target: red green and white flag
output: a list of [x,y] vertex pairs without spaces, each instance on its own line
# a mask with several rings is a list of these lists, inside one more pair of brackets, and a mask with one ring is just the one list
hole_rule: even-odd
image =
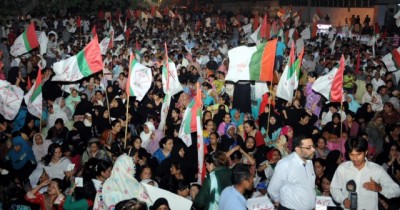
[[132,52],[130,54],[130,59],[128,80],[127,84],[126,89],[127,96],[135,96],[137,101],[141,101],[144,97],[150,88],[152,83],[152,78],[153,80],[151,69],[139,63],[135,58]]
[[100,48],[97,35],[89,43],[84,49],[74,56],[64,60],[54,63],[53,68],[56,75],[52,78],[52,81],[76,81],[100,71],[104,68],[104,65],[100,51]]
[[184,89],[183,88],[178,78],[177,71],[175,64],[172,60],[169,59],[167,46],[165,43],[165,58],[162,71],[162,82],[163,90],[165,94],[169,94],[172,96],[182,91]]
[[382,58],[382,63],[383,61],[385,65],[388,70],[388,71],[392,72],[396,71],[400,69],[400,47],[396,49],[395,49],[390,53],[389,53]]
[[112,26],[110,28],[109,35],[110,41],[108,47],[108,49],[110,49],[114,47],[114,30]]
[[272,81],[273,77],[274,68],[276,51],[277,43],[277,39],[275,39],[270,41],[260,44],[257,48],[256,52],[253,53],[249,64],[250,76],[250,80],[263,81]]
[[[317,92],[321,94],[323,96],[329,101],[334,102],[340,102],[342,101],[339,101],[344,99],[343,95],[342,84],[343,80],[344,62],[344,57],[343,60],[341,59],[340,65],[335,67],[327,74],[323,76],[320,76],[313,84],[312,89]],[[342,86],[337,86],[340,85]]]
[[241,46],[234,48],[228,52],[228,56],[230,61],[229,66],[229,70],[224,80],[229,80],[235,82],[242,80],[267,81],[272,81],[273,75],[273,70],[275,59],[276,47],[277,43],[277,39],[275,39],[270,41],[262,43],[256,47]]
[[334,79],[332,83],[331,91],[330,92],[330,96],[329,100],[332,102],[342,102],[344,98],[343,94],[343,77],[345,66],[345,62],[344,55],[342,55],[339,63],[339,67]]
[[300,75],[301,72],[300,72],[302,64],[303,57],[304,53],[304,46],[299,56],[295,62],[294,64],[296,73],[295,82],[295,89],[297,89],[299,85]]
[[16,39],[14,43],[11,47],[10,50],[10,54],[15,57],[17,57],[30,51],[35,48],[39,46],[38,38],[35,29],[34,22],[32,22],[24,32]]
[[284,70],[281,76],[277,87],[276,96],[289,102],[292,102],[294,96],[294,92],[296,83],[296,77],[297,77],[295,65],[295,46],[293,43],[290,52],[289,61]]
[[171,97],[172,98],[170,94],[165,94],[165,95],[162,106],[161,110],[161,114],[160,121],[158,129],[160,130],[164,130],[165,129],[166,119],[169,112],[170,105],[171,101]]
[[313,17],[313,21],[314,23],[318,23],[319,21],[322,17],[323,16],[322,13],[319,8],[317,8],[315,13]]
[[42,114],[42,67],[39,67],[38,73],[34,85],[24,97],[25,102],[27,105],[28,112],[38,118],[41,118]]
[[0,114],[7,120],[14,120],[18,113],[24,96],[24,92],[20,87],[13,85],[8,82],[4,80],[0,80]]

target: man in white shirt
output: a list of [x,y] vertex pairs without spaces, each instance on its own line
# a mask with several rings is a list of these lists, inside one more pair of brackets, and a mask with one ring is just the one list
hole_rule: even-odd
[[312,139],[301,135],[299,135],[293,139],[293,146],[295,151],[278,162],[268,187],[268,192],[272,200],[278,205],[278,210],[286,210],[290,209],[303,210],[307,210],[314,209],[316,200],[315,185],[315,179],[316,177],[314,172],[312,160],[315,149]]
[[345,146],[351,161],[343,162],[337,169],[332,180],[330,187],[330,191],[334,200],[341,204],[345,209],[349,209],[351,206],[351,202],[349,198],[349,193],[346,187],[348,181],[353,180],[356,184],[355,188],[357,195],[357,209],[370,210],[374,210],[378,209],[378,193],[389,199],[400,196],[400,187],[391,178],[381,166],[367,160],[368,146],[368,142],[362,138],[352,138],[347,141]]

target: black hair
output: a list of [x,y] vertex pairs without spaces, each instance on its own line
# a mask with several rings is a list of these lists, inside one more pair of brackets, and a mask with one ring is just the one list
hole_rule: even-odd
[[206,155],[205,158],[205,162],[211,164],[211,163],[215,165],[215,167],[226,166],[230,165],[229,164],[229,160],[225,153],[220,151],[216,151],[218,152],[213,152]]
[[326,166],[326,162],[325,159],[319,158],[317,158],[314,160],[313,161],[314,164],[318,162],[321,166],[325,167]]
[[57,118],[54,124],[55,125],[60,123],[60,124],[64,125],[64,122],[62,118]]
[[131,199],[123,200],[116,204],[115,209],[116,210],[148,210],[147,204],[146,203],[135,198],[133,198]]
[[217,139],[220,137],[218,133],[219,132],[213,131],[215,132],[211,132],[209,135],[209,136],[214,135],[215,135]]
[[159,148],[163,149],[164,148],[164,144],[166,144],[168,140],[173,140],[173,138],[168,136],[166,136],[162,138],[159,143]]
[[190,186],[188,182],[184,180],[178,180],[176,184],[177,188],[176,187],[177,191],[177,192],[181,190],[188,189],[189,189]]
[[58,187],[58,188],[62,194],[63,191],[64,192],[67,187],[64,183],[63,180],[62,180],[58,178],[54,178],[50,180],[53,181],[57,183]]
[[347,153],[351,153],[354,150],[358,152],[364,152],[368,151],[368,143],[364,138],[360,137],[353,137],[349,139],[348,139],[345,144],[345,148]]
[[298,147],[302,145],[302,140],[310,138],[304,135],[298,135],[300,136],[295,136],[293,139],[293,141],[292,145],[293,143],[293,148],[294,148]]
[[234,185],[242,183],[244,180],[248,180],[251,178],[250,167],[251,166],[241,163],[239,163],[235,165],[232,170],[232,184]]
[[243,124],[245,124],[245,123],[249,125],[250,127],[255,128],[255,122],[252,120],[246,120],[246,122],[245,120]]
[[117,123],[121,123],[120,122],[119,120],[113,120],[111,123],[111,127],[114,127]]
[[243,155],[242,154],[239,150],[238,150],[234,152],[230,155],[230,159],[233,161],[237,160],[241,160]]
[[52,158],[54,154],[56,149],[59,148],[60,148],[61,151],[62,149],[61,145],[56,143],[52,143],[48,148],[48,152],[47,155],[46,155],[42,158],[42,162],[43,161],[45,166],[48,166],[51,161]]

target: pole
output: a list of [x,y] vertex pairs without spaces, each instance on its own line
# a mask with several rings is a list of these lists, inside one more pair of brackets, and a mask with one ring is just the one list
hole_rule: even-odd
[[[109,100],[107,90],[107,86],[105,92],[106,98],[107,108],[109,115],[109,123],[111,123],[110,110]],[[104,75],[103,76],[104,78]]]
[[[343,140],[342,136],[343,130],[343,126],[342,119],[340,119],[340,151],[343,155],[342,144],[343,146]],[[339,113],[342,111],[343,107],[343,101],[342,99],[340,105],[340,109]]]
[[125,150],[127,146],[126,143],[127,145],[127,139],[128,127],[128,123],[129,119],[128,121],[129,107],[129,100],[130,96],[128,95],[127,96],[126,112],[126,122],[125,133],[124,148]]
[[[267,127],[266,132],[267,137],[268,137],[269,127],[270,122],[271,108],[272,98],[272,96],[270,100],[270,97],[268,97],[268,106],[269,110],[268,115]],[[273,88],[273,80],[275,72],[274,70],[272,77],[270,86],[270,90],[269,88],[270,91],[270,93]]]

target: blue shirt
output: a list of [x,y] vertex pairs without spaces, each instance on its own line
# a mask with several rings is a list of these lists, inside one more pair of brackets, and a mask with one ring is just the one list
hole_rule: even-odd
[[229,186],[224,189],[221,194],[219,204],[219,210],[246,210],[246,200],[244,196],[233,187],[235,186]]
[[282,56],[284,55],[284,51],[286,47],[284,43],[283,42],[279,42],[277,43],[276,52],[276,56]]
[[278,162],[268,187],[268,192],[271,198],[274,202],[278,202],[285,207],[290,209],[303,210],[307,210],[314,209],[316,200],[315,185],[315,177],[312,161],[308,159],[305,163],[295,151]]

